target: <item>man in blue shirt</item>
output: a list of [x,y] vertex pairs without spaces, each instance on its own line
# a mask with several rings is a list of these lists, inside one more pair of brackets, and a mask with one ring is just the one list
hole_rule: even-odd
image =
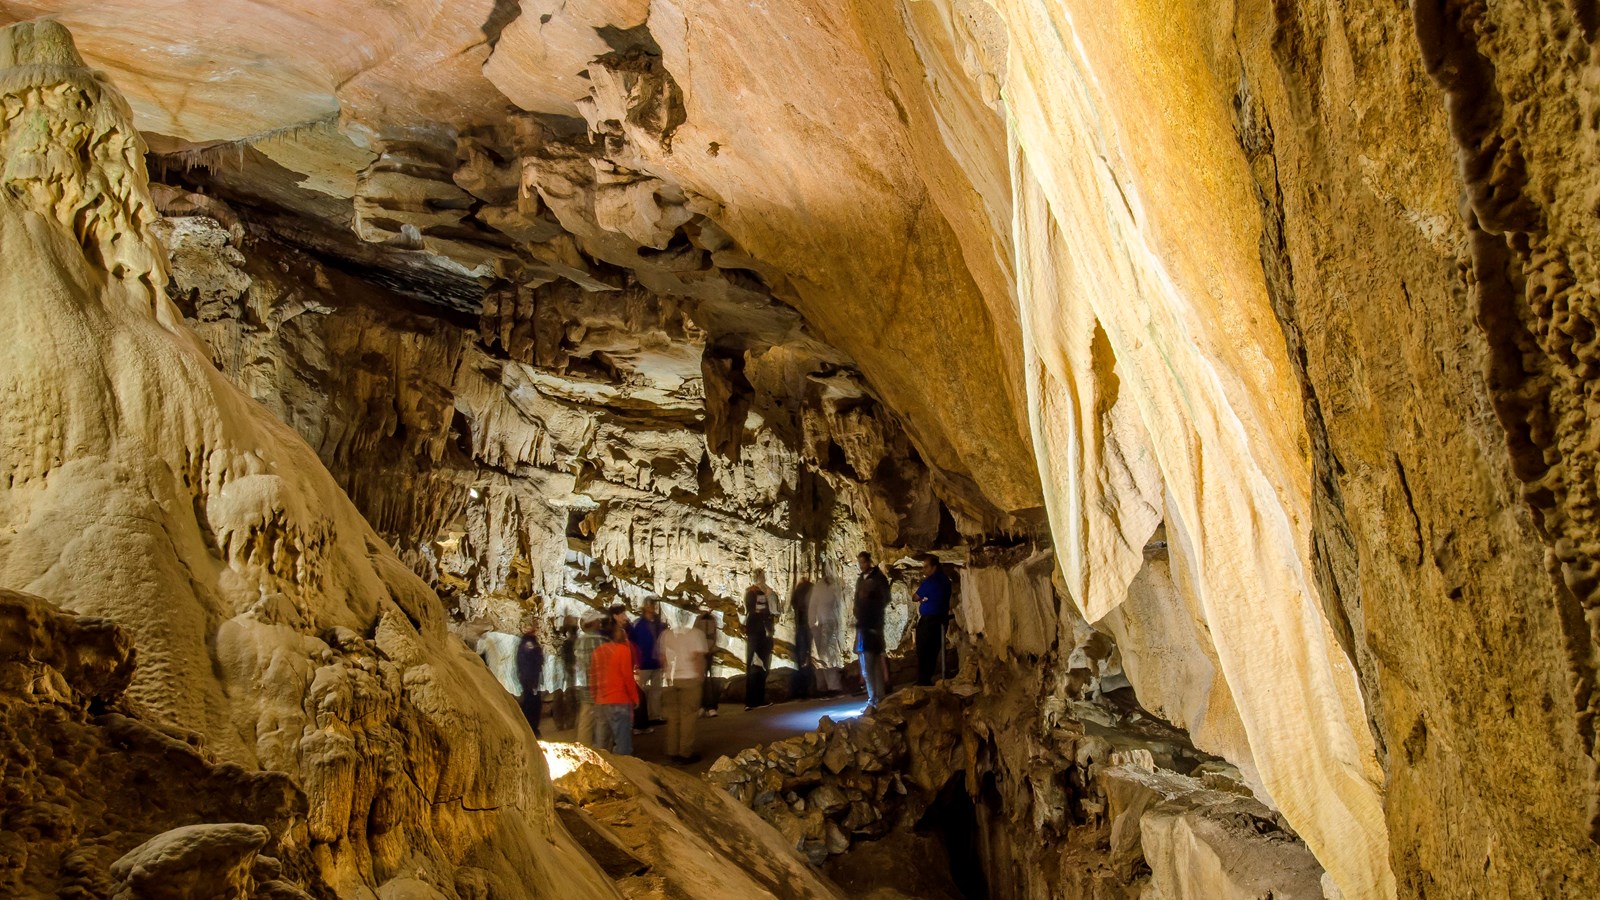
[[641,616],[627,627],[628,636],[636,650],[636,674],[641,700],[635,711],[635,727],[644,730],[662,722],[663,666],[657,642],[666,625],[660,618],[659,605],[655,599],[646,599]]
[[916,625],[915,638],[918,661],[918,685],[933,685],[936,674],[942,679],[944,673],[939,671],[946,623],[949,616],[952,585],[948,576],[942,571],[938,558],[931,554],[921,556],[924,577],[914,593],[919,602],[919,618]]

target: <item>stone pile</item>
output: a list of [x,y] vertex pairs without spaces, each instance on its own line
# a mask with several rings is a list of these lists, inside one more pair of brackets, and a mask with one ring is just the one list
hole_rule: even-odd
[[[950,862],[949,878],[1018,887],[1018,896],[1102,897],[1322,898],[1325,888],[1322,868],[1281,815],[1256,799],[1235,767],[1195,750],[1181,733],[1128,702],[1127,691],[1102,702],[1055,699],[1029,741],[1008,741],[995,726],[1002,719],[1027,730],[1010,703],[1019,693],[998,682],[981,692],[975,684],[906,689],[889,697],[875,713],[837,722],[824,718],[820,730],[719,759],[706,777],[778,830],[790,847],[832,872],[861,853],[876,853],[873,843],[937,840],[936,858]],[[981,874],[958,869],[981,866]]]
[[816,865],[847,851],[858,841],[880,839],[893,830],[913,827],[949,778],[960,771],[959,730],[962,699],[946,690],[914,688],[890,696],[875,714],[837,721],[823,717],[819,730],[719,759],[706,776],[779,830],[790,843]]

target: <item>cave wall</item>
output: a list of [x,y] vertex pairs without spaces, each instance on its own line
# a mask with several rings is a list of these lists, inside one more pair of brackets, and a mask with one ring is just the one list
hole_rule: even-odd
[[[923,58],[964,61],[975,96],[999,81],[1009,140],[1013,234],[1035,444],[1067,583],[1085,614],[1115,630],[1130,679],[1155,708],[1195,706],[1185,694],[1219,668],[1243,727],[1205,727],[1190,713],[1197,742],[1237,759],[1241,738],[1270,794],[1348,895],[1436,893],[1580,894],[1594,891],[1597,859],[1590,826],[1595,792],[1589,704],[1594,641],[1585,620],[1585,538],[1572,513],[1593,478],[1571,475],[1589,427],[1581,409],[1587,217],[1572,212],[1584,192],[1591,15],[1584,6],[1433,2],[1357,9],[1312,3],[1204,6],[999,2],[986,7],[949,3],[954,45]],[[1146,541],[1160,521],[1176,605],[1201,611],[1192,642],[1181,612],[1143,638],[1152,572]],[[992,191],[994,160],[971,158],[975,141],[944,139],[946,151]]]

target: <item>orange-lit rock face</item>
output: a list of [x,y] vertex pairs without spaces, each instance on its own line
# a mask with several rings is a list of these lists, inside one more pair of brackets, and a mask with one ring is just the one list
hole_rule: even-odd
[[[76,30],[87,58],[120,85],[172,178],[234,201],[259,229],[393,283],[438,314],[476,319],[497,377],[449,372],[449,404],[407,421],[440,445],[458,400],[467,418],[505,421],[518,367],[555,368],[536,346],[538,293],[672,298],[701,332],[707,447],[738,445],[747,416],[734,360],[803,358],[816,364],[799,378],[836,405],[840,467],[854,469],[900,431],[926,473],[854,472],[878,491],[871,529],[913,549],[928,536],[900,526],[942,502],[967,535],[1037,527],[1043,506],[1060,571],[1056,593],[1031,583],[1025,596],[1066,602],[1113,636],[1140,700],[1231,761],[1301,834],[1345,896],[1596,893],[1594,690],[1592,444],[1587,403],[1592,336],[1592,15],[1554,7],[1537,15],[1491,0],[1361,10],[1319,1],[1204,8],[1097,0],[978,0],[756,4],[726,0],[272,5],[0,2],[5,20],[54,13]],[[554,468],[587,457],[606,480],[627,468],[671,494],[698,444],[681,437],[538,445],[524,424],[473,432],[475,463]],[[657,516],[615,512],[608,553],[686,571],[698,548],[635,540]],[[128,212],[95,252],[149,277],[133,306],[173,318],[158,300],[161,259],[114,233],[142,228]],[[1057,662],[1047,634],[1025,634],[984,651],[1019,666]],[[504,561],[533,530],[485,509],[482,542]],[[871,398],[896,421],[888,432],[863,420],[840,390]],[[43,443],[70,448],[110,427],[91,418]],[[229,369],[264,398],[293,380]],[[583,332],[570,345],[612,354],[621,346]],[[750,389],[777,398],[787,365]],[[218,269],[205,289],[240,290]],[[231,499],[217,514],[253,515]],[[228,332],[211,347],[249,345]]]

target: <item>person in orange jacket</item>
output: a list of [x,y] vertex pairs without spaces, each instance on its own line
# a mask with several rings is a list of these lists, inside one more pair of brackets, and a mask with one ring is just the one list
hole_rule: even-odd
[[626,627],[613,620],[609,641],[594,650],[590,663],[590,681],[594,702],[595,747],[621,755],[632,755],[632,721],[634,708],[640,701],[640,693],[634,677],[634,651],[629,642]]

